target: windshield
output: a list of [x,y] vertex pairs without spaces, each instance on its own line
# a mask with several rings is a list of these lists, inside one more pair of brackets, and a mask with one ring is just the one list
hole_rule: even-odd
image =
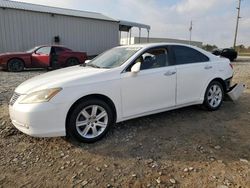
[[26,51],[28,53],[34,52],[38,47],[33,47],[35,48],[32,48]]
[[113,68],[118,67],[124,63],[133,55],[139,50],[142,48],[134,47],[117,47],[119,48],[114,48],[98,56],[89,63],[86,65],[98,68]]

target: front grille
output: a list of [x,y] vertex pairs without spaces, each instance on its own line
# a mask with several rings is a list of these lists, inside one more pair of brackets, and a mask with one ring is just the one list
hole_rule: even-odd
[[14,93],[10,100],[9,105],[11,105],[12,106],[17,100],[20,96],[20,94],[14,92]]

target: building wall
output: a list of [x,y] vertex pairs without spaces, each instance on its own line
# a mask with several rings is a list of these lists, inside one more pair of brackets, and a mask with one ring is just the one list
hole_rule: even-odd
[[[191,44],[189,40],[172,39],[168,38],[149,38],[149,43],[158,43],[162,42],[171,43],[177,43],[190,44],[198,47],[202,47],[202,42],[196,41],[191,41]],[[131,43],[129,44],[139,44],[139,37],[131,37]],[[122,45],[127,45],[129,41],[130,40],[126,38],[122,38],[120,42],[121,42]],[[141,43],[147,43],[147,38],[145,37],[141,37],[140,42]]]
[[54,36],[60,35],[60,45],[64,45],[74,50],[87,52],[88,55],[96,55],[119,44],[119,23],[107,21],[60,15],[52,15],[48,13],[43,13],[28,11],[13,9],[4,9],[0,8],[0,52],[23,51],[39,45],[53,44]]

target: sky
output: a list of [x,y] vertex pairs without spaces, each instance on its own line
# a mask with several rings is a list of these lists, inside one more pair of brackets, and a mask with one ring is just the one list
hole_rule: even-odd
[[[98,12],[113,18],[147,24],[151,26],[150,37],[184,39],[189,40],[189,30],[191,19],[193,23],[192,40],[201,41],[205,44],[213,44],[219,47],[229,47],[233,46],[234,37],[237,13],[238,0],[52,0],[16,0],[19,1],[57,7],[74,9],[86,11]],[[242,0],[241,13],[241,18],[239,24],[239,29],[238,33],[237,44],[242,44],[246,46],[250,46],[250,0]],[[138,29],[135,27],[132,31],[132,36],[138,36]],[[141,33],[146,37],[146,30]]]

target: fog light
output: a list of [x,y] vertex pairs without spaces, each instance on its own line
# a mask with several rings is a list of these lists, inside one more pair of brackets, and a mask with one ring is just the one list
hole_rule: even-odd
[[12,123],[17,126],[27,128],[25,129],[29,129],[29,128],[28,124],[23,124],[19,122],[15,121],[17,120],[12,120]]

